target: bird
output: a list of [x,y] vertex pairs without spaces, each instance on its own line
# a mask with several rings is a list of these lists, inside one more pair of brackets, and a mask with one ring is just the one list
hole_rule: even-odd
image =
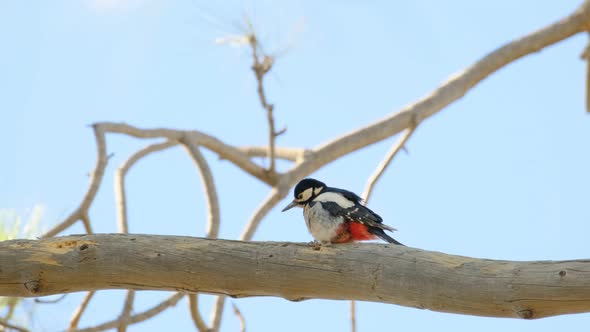
[[383,223],[383,219],[377,214],[363,204],[363,200],[356,194],[347,190],[331,187],[318,180],[310,178],[304,178],[294,188],[294,200],[281,211],[284,212],[294,207],[302,207],[306,225],[313,238],[322,245],[338,243],[347,243],[368,240],[380,239],[398,245],[404,245],[385,233],[385,231],[395,231],[396,229]]

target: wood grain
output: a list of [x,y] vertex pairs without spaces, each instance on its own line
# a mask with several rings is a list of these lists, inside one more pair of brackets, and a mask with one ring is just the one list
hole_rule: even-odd
[[34,297],[61,293],[107,289],[166,290],[225,294],[233,297],[276,296],[295,301],[314,298],[381,302],[432,310],[481,316],[535,318],[590,311],[590,260],[514,262],[463,257],[386,244],[359,244],[335,245],[315,250],[305,244],[269,242],[248,242],[173,236],[121,234],[96,234],[33,240],[15,240],[0,242],[0,296]]

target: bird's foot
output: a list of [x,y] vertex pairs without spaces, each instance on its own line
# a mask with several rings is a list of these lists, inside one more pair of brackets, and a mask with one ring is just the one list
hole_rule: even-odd
[[314,240],[314,241],[309,242],[308,244],[313,250],[317,250],[316,251],[321,249],[322,243],[319,242]]
[[315,241],[316,240],[309,242],[308,245],[314,250],[319,250],[323,247],[327,247],[331,246],[332,243],[328,242],[323,242]]

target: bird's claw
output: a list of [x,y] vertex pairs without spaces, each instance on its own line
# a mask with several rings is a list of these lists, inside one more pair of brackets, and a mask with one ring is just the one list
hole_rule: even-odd
[[321,249],[322,244],[319,242],[314,240],[314,241],[309,242],[308,244],[313,250],[317,250],[316,251]]

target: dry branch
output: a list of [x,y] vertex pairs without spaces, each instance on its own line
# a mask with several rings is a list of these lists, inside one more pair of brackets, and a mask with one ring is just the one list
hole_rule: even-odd
[[[129,318],[129,325],[141,322],[149,319],[159,314],[165,310],[175,305],[183,298],[184,294],[180,293],[176,293],[157,305],[143,312],[134,315]],[[95,326],[78,330],[74,330],[74,332],[96,332],[103,331],[116,328],[119,326],[119,319],[108,322]]]
[[263,168],[252,162],[249,157],[236,148],[225,143],[214,137],[199,131],[193,130],[186,131],[160,128],[158,129],[140,129],[136,127],[122,123],[103,122],[93,125],[107,133],[113,133],[124,134],[138,138],[164,138],[173,141],[181,141],[186,142],[191,141],[210,150],[215,153],[221,158],[229,161],[253,176],[270,185],[276,182],[276,175],[271,175]]
[[118,231],[122,233],[128,233],[129,229],[127,217],[127,205],[126,201],[125,178],[130,168],[141,159],[152,153],[160,151],[175,146],[178,142],[170,141],[166,141],[164,142],[150,145],[138,151],[132,155],[115,171],[114,178],[115,198],[117,210]]
[[245,319],[241,312],[235,303],[232,303],[232,306],[234,313],[237,317],[240,322],[240,332],[245,332],[246,330],[246,324]]
[[0,331],[6,331],[11,330],[19,332],[29,332],[29,330],[27,328],[16,325],[1,319],[0,320]]
[[386,156],[382,161],[377,167],[374,172],[369,178],[367,182],[366,187],[361,197],[363,197],[364,201],[368,202],[369,200],[375,185],[386,169],[390,164],[393,159],[404,147],[406,143],[416,129],[416,125],[412,125],[407,131],[400,139],[397,143],[393,145],[389,151]]
[[184,145],[187,151],[197,166],[204,186],[204,193],[206,198],[208,213],[208,219],[207,236],[209,238],[217,238],[218,236],[220,224],[220,213],[218,196],[212,173],[208,163],[200,151],[198,146],[191,141],[187,141]]
[[77,328],[80,320],[90,301],[94,295],[96,291],[88,291],[83,300],[72,316],[69,327],[69,331]]
[[172,236],[105,234],[64,237],[38,240],[13,240],[0,243],[0,295],[30,297],[88,290],[129,288],[224,294],[236,297],[259,296],[277,296],[292,300],[301,300],[315,298],[342,300],[358,300],[389,303],[438,311],[482,316],[536,318],[573,313],[590,312],[590,260],[515,262],[471,258],[384,244],[356,244],[325,247],[318,251],[303,244],[264,242],[245,242]]
[[195,294],[189,294],[188,296],[189,310],[194,323],[195,323],[195,326],[199,332],[207,332],[210,330],[209,329],[202,318],[199,312],[198,299],[197,295]]
[[[309,150],[298,148],[275,147],[275,158],[283,159],[290,161],[299,162],[303,161],[310,152]],[[244,146],[242,147],[238,147],[238,149],[250,157],[269,157],[268,147],[256,146]]]
[[97,193],[103,178],[105,169],[108,161],[108,157],[106,153],[106,139],[103,130],[96,125],[93,126],[97,147],[97,159],[95,167],[90,177],[90,183],[86,193],[77,209],[69,215],[66,219],[55,226],[43,235],[41,236],[45,238],[54,236],[71,226],[78,220],[82,220],[86,228],[89,229],[90,224],[87,218],[89,209]]
[[480,60],[463,70],[453,75],[438,88],[418,101],[405,107],[398,112],[382,120],[338,138],[312,150],[312,155],[301,164],[294,167],[282,178],[288,178],[291,185],[323,166],[347,154],[387,138],[411,127],[413,123],[420,123],[425,119],[435,114],[453,102],[459,99],[488,76],[512,62],[522,57],[539,51],[548,46],[570,37],[575,34],[589,30],[590,26],[590,1],[586,1],[574,13],[561,20],[528,35],[510,42],[485,56]]

